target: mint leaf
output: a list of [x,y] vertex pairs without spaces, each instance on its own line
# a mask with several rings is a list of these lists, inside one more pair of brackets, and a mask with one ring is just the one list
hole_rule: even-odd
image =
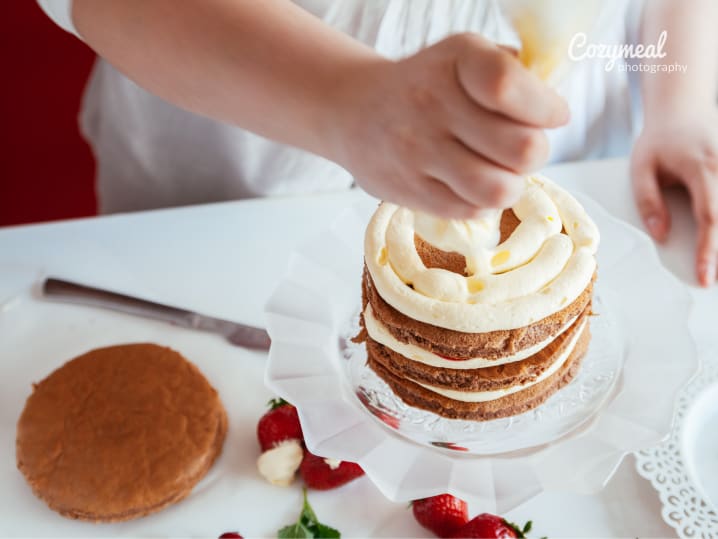
[[284,527],[278,531],[277,537],[280,539],[339,539],[341,536],[339,531],[335,529],[320,523],[313,509],[309,503],[307,496],[307,489],[303,488],[303,504],[302,509],[295,523]]
[[314,538],[338,539],[342,536],[339,531],[329,526],[323,525],[325,524],[318,523],[314,532]]
[[297,521],[297,523],[290,525],[286,526],[278,531],[277,537],[280,539],[312,539],[315,537],[314,533],[301,523]]

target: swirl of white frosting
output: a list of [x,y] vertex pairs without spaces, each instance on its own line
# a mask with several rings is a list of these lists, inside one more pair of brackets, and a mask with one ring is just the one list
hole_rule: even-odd
[[[590,282],[596,267],[595,256],[599,240],[598,230],[583,208],[572,196],[544,176],[527,177],[524,192],[512,209],[521,222],[505,241],[497,245],[501,210],[495,210],[474,221],[446,221],[383,202],[370,221],[365,238],[365,260],[377,290],[385,301],[407,316],[432,325],[463,332],[484,332],[519,328],[540,320],[560,310],[576,299]],[[466,258],[466,276],[438,268],[426,268],[417,252],[414,241],[415,234],[440,249],[458,252]]]

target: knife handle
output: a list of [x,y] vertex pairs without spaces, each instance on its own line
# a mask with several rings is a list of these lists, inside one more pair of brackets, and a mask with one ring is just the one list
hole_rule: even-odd
[[197,326],[197,315],[190,311],[101,289],[75,283],[55,278],[47,278],[44,282],[42,288],[44,296],[72,303],[109,309],[125,313],[164,321],[182,327],[193,328]]

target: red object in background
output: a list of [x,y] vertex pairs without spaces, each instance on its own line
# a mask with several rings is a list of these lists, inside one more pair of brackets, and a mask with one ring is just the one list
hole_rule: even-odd
[[77,117],[81,98],[95,55],[86,45],[54,24],[33,1],[23,0],[10,3],[6,6],[3,29],[0,33],[0,63],[3,67],[3,79],[0,102],[0,226],[92,215],[96,213],[94,186],[95,166],[90,149],[79,133]]

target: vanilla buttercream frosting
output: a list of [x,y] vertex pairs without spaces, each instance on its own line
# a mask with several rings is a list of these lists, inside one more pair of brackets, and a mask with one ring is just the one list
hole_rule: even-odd
[[[522,195],[512,208],[521,223],[504,242],[497,243],[501,210],[488,211],[479,219],[471,221],[443,220],[385,202],[381,204],[368,225],[365,238],[365,261],[377,291],[387,303],[410,318],[451,330],[474,333],[514,329],[532,324],[564,308],[578,297],[591,281],[596,267],[595,255],[599,241],[598,229],[580,204],[571,195],[547,178],[535,175],[526,179]],[[426,268],[417,252],[414,240],[416,234],[438,248],[458,252],[466,258],[467,275],[460,275],[441,268]]]

